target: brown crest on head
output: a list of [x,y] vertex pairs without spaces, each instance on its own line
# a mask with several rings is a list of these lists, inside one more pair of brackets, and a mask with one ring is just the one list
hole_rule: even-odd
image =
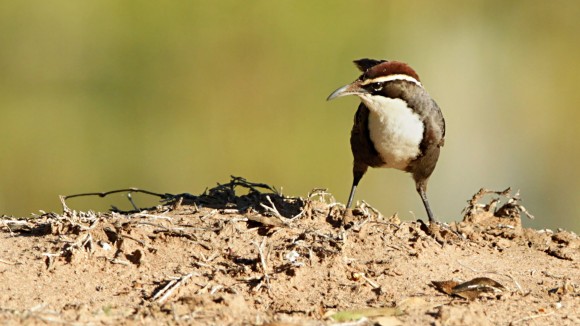
[[[361,77],[361,79],[372,79],[385,76],[394,75],[400,74],[409,76],[415,79],[420,82],[419,76],[410,66],[405,63],[397,61],[385,61],[377,64],[368,68]],[[370,61],[376,61],[375,59]]]

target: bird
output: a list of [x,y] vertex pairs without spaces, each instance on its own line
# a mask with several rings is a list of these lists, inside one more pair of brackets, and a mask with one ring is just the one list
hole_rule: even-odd
[[423,86],[416,71],[407,64],[399,61],[379,60],[364,58],[353,62],[362,73],[355,81],[337,89],[328,96],[327,101],[343,96],[354,95],[359,97],[361,102],[356,112],[350,138],[350,143],[353,156],[353,180],[346,208],[350,208],[358,185],[368,168],[394,168],[411,174],[415,182],[416,190],[420,196],[431,224],[436,221],[427,199],[427,183],[436,166],[440,154],[440,150],[445,141],[445,120],[439,107]]

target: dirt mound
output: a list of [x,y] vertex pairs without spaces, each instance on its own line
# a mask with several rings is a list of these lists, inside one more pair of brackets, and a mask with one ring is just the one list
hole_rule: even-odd
[[[270,186],[233,178],[230,183],[216,187],[199,196],[159,194],[164,204],[151,209],[108,213],[80,212],[69,209],[63,196],[63,214],[46,213],[33,220],[19,220],[5,217],[0,223],[0,323],[78,322],[83,323],[148,323],[322,325],[359,320],[358,324],[398,325],[475,325],[520,324],[565,325],[580,324],[580,265],[580,238],[568,231],[535,230],[522,228],[520,214],[527,214],[516,193],[481,191],[470,200],[462,222],[428,227],[422,221],[402,222],[395,216],[385,216],[364,202],[349,212],[324,190],[315,190],[303,198],[283,196]],[[487,204],[481,203],[485,195],[491,198]]]

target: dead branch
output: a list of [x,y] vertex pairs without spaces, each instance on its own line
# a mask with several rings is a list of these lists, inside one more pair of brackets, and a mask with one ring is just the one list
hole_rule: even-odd
[[97,196],[103,198],[107,196],[112,194],[125,192],[130,193],[137,192],[159,197],[163,199],[168,197],[172,197],[175,195],[167,194],[162,194],[142,189],[136,188],[127,188],[125,189],[121,189],[104,192],[95,192],[75,194],[71,195],[61,196],[65,200],[72,198],[78,197],[89,196]]
[[133,206],[134,210],[130,211],[123,211],[113,206],[111,210],[124,213],[137,213],[141,211],[135,203],[132,197],[132,193],[143,193],[148,195],[155,196],[161,198],[161,201],[171,201],[180,197],[182,195],[175,195],[166,193],[162,194],[154,192],[147,190],[136,188],[127,188],[123,189],[119,189],[105,192],[96,192],[84,193],[68,195],[60,195],[59,197],[63,210],[64,214],[71,217],[73,212],[66,203],[66,200],[69,199],[79,197],[97,196],[103,198],[109,195],[117,193],[127,193],[127,197],[132,206]]
[[[461,211],[464,216],[470,216],[474,215],[479,211],[491,212],[494,216],[503,217],[512,217],[516,214],[523,213],[530,219],[534,219],[534,216],[528,212],[528,211],[524,206],[520,204],[521,200],[519,190],[513,195],[510,194],[511,188],[509,187],[502,191],[496,191],[482,188],[468,201],[468,205]],[[480,201],[484,196],[491,194],[496,194],[498,197],[492,199],[488,205],[480,203]],[[504,197],[508,200],[501,207],[497,208],[497,206],[500,201],[500,197]]]
[[261,192],[256,188],[260,188],[268,190],[273,193],[275,194],[279,194],[278,190],[271,186],[267,184],[261,183],[255,183],[247,181],[245,178],[233,176],[231,176],[231,181],[227,184],[222,185],[231,187],[240,186],[244,187],[256,192]]

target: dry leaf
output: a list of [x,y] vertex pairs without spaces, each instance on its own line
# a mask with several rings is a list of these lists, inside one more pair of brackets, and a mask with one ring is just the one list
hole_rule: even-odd
[[463,283],[459,283],[455,281],[431,281],[437,290],[449,295],[455,295],[469,300],[473,300],[480,296],[481,294],[486,293],[500,292],[506,289],[505,287],[496,281],[486,277],[479,277]]
[[454,281],[432,281],[431,283],[434,285],[436,289],[445,294],[449,295],[453,294],[453,288],[459,284],[458,282]]
[[496,281],[486,277],[482,277],[478,278],[475,278],[469,281],[462,283],[458,285],[453,288],[453,294],[470,290],[485,289],[500,290],[505,290],[505,287]]

